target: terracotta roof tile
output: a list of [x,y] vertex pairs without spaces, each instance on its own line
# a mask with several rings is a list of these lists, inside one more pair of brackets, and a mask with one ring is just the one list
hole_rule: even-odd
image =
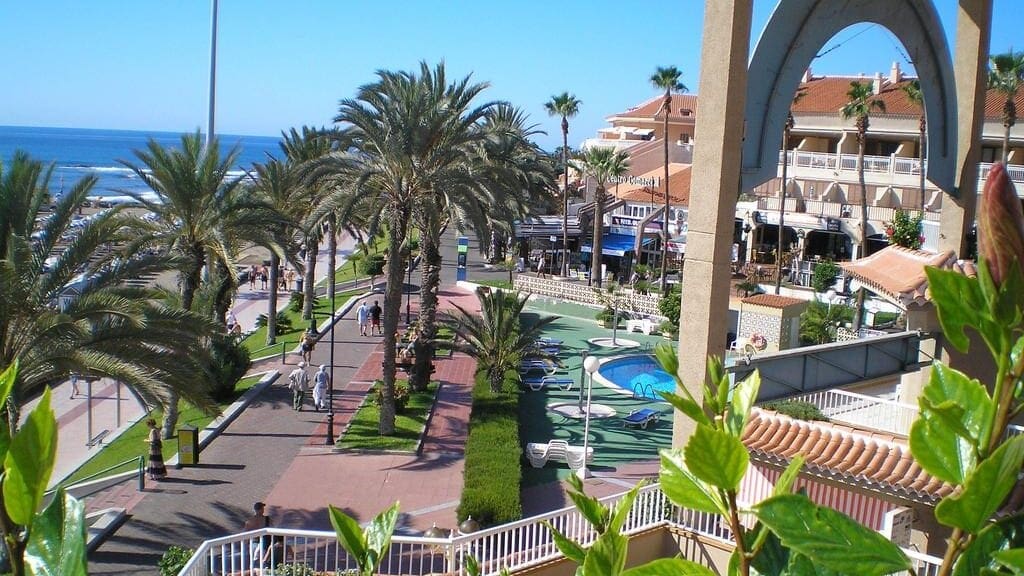
[[[688,206],[690,195],[691,173],[691,166],[686,164],[671,163],[669,167],[670,203],[677,206]],[[623,183],[618,186],[618,199],[634,202],[650,202],[652,191],[650,187]],[[639,176],[642,177],[663,177],[665,167],[661,166]],[[664,193],[661,187],[653,189],[655,203],[661,205],[664,201]]]
[[806,300],[796,298],[764,293],[766,294],[758,294],[741,299],[742,303],[781,309],[786,308],[793,305],[806,304]]
[[801,454],[807,459],[803,473],[836,481],[922,503],[933,504],[953,490],[952,486],[927,474],[913,458],[905,441],[890,434],[870,434],[847,427],[824,422],[803,422],[768,410],[754,409],[745,430],[743,440],[755,460],[783,466],[795,455]]
[[[841,264],[848,277],[855,278],[873,291],[905,309],[911,304],[922,305],[928,301],[927,290],[928,285],[925,270],[925,266],[934,266],[942,268],[954,268],[956,261],[954,252],[948,251],[937,254],[891,245],[861,260]],[[965,269],[961,263],[960,270]]]
[[[698,104],[698,97],[694,94],[677,94],[672,94],[672,99],[670,120],[695,120]],[[620,113],[612,115],[609,119],[618,117],[629,118],[653,119],[660,109],[663,101],[663,93],[650,99],[637,106]],[[683,111],[689,111],[689,115],[683,115]]]

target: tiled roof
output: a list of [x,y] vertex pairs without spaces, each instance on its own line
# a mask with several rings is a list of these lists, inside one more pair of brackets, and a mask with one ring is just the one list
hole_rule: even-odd
[[742,303],[781,309],[796,305],[807,304],[806,300],[778,295],[770,294],[758,294],[742,299]]
[[[696,116],[698,103],[697,94],[673,94],[672,98],[670,120],[680,121],[687,120],[694,120]],[[640,118],[651,121],[659,112],[663,101],[663,93],[637,106],[620,113],[614,114],[610,118]],[[688,115],[682,115],[684,110],[690,111]],[[659,119],[664,119],[659,115]]]
[[[669,192],[670,202],[673,206],[688,206],[690,195],[691,173],[691,166],[687,164],[671,163],[669,167],[670,180],[670,188]],[[629,202],[650,202],[652,191],[650,187],[624,183],[618,186],[618,197]],[[664,167],[659,167],[639,176],[644,177],[655,177],[664,178]],[[662,188],[658,187],[653,190],[656,205],[664,202],[664,193]],[[610,190],[614,193],[614,186]]]
[[955,252],[947,251],[937,254],[891,245],[861,260],[841,264],[848,277],[855,278],[873,291],[905,309],[911,304],[922,305],[928,302],[927,288],[928,282],[925,273],[925,266],[934,266],[942,268],[952,268],[956,262]]
[[[793,105],[792,110],[794,114],[804,113],[835,114],[848,102],[847,94],[851,82],[873,83],[873,77],[853,77],[827,76],[814,78],[801,84],[804,94],[800,101]],[[910,82],[913,78],[894,83],[889,82],[884,78],[878,98],[885,102],[886,113],[872,112],[872,116],[893,115],[920,115],[920,107],[910,102],[906,97],[901,86]],[[989,90],[986,97],[985,118],[989,120],[1001,120],[1005,97],[994,90]],[[1015,99],[1018,110],[1024,109],[1024,89],[1019,89]]]
[[785,467],[795,455],[803,455],[806,463],[802,473],[843,483],[922,503],[933,504],[953,491],[953,486],[933,477],[923,470],[913,458],[904,439],[888,434],[867,432],[834,423],[800,421],[771,411],[754,409],[744,432],[743,441],[756,461]]

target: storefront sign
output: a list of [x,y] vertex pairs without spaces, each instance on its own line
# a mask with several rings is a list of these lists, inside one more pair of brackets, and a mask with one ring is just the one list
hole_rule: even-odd
[[610,183],[627,184],[652,188],[660,186],[660,177],[644,177],[640,176],[626,175],[627,176],[622,176],[610,178]]
[[827,218],[826,223],[826,229],[831,232],[839,232],[841,229],[841,220],[833,218]]

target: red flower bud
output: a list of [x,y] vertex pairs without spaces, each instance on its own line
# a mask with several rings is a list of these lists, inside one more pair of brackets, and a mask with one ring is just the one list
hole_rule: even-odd
[[1001,162],[992,166],[985,185],[978,218],[978,232],[979,254],[987,264],[990,273],[996,285],[1000,285],[1008,273],[1014,260],[1024,266],[1024,212],[1014,186]]

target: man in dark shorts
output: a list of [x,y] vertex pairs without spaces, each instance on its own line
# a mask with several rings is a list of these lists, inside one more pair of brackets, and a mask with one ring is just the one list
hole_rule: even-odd
[[374,301],[374,303],[370,310],[371,322],[371,334],[382,335],[381,320],[382,312],[382,308],[379,306],[378,301]]

